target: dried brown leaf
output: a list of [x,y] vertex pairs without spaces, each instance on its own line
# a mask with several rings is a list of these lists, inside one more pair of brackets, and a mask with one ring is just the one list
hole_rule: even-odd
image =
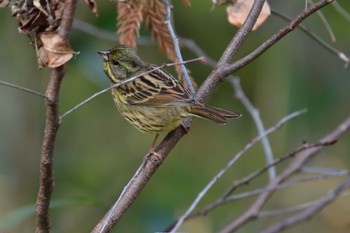
[[[227,9],[228,21],[233,25],[237,27],[241,27],[243,24],[249,13],[250,9],[251,9],[254,2],[254,0],[237,0],[237,2],[233,5],[228,6]],[[252,30],[254,31],[262,25],[271,13],[269,4],[265,1],[261,12]]]
[[97,3],[96,4],[95,0],[85,0],[85,1],[89,7],[92,13],[94,13],[96,16],[97,18],[98,14]]
[[181,3],[185,6],[191,6],[191,0],[181,0]]
[[118,32],[120,44],[124,44],[128,45],[132,47],[136,47],[136,37],[139,36],[139,32],[141,23],[143,20],[143,14],[142,16],[143,8],[143,3],[135,4],[131,2],[130,3],[118,2],[118,6],[117,4],[118,10]]
[[[63,38],[63,37],[56,33],[52,32],[48,33],[44,33],[40,34],[40,39],[43,45],[39,50],[38,55],[38,62],[40,67],[40,64],[46,65],[51,68],[55,68],[65,64],[66,63],[70,60],[73,56],[74,51],[72,50],[70,46]],[[46,50],[44,51],[41,50]]]
[[152,31],[152,40],[157,41],[160,49],[166,52],[168,58],[175,62],[177,61],[176,54],[175,55],[174,45],[168,28],[165,23],[166,21],[166,9],[165,5],[157,0],[150,0],[144,8],[145,21],[146,25],[150,27]]
[[4,8],[8,6],[9,2],[9,0],[0,0],[0,8]]

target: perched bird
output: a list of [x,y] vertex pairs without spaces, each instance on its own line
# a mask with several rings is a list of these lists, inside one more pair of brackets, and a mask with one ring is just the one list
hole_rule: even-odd
[[[242,115],[239,113],[212,107],[206,106],[195,101],[192,94],[184,85],[163,69],[158,69],[112,89],[113,100],[122,116],[131,124],[141,131],[149,133],[157,134],[151,148],[152,149],[158,136],[162,132],[168,132],[180,125],[183,119],[187,117],[194,116],[204,118],[220,124],[225,124],[232,118],[237,118]],[[142,60],[134,49],[124,45],[120,45],[110,50],[97,52],[103,57],[104,72],[114,85],[139,74],[155,69],[155,65],[149,64]]]

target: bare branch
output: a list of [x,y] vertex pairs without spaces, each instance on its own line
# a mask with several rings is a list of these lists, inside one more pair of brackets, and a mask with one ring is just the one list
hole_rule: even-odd
[[[185,220],[200,216],[204,216],[210,211],[217,207],[238,199],[245,198],[250,196],[259,194],[265,191],[264,188],[254,190],[234,195],[230,195],[240,187],[249,183],[254,179],[260,176],[265,172],[272,166],[275,166],[290,158],[294,157],[299,153],[305,150],[316,147],[322,147],[332,145],[334,144],[334,140],[333,142],[329,142],[310,144],[305,145],[286,155],[277,159],[271,163],[248,175],[244,178],[237,181],[230,187],[225,191],[223,195],[215,201],[208,205],[202,209],[192,214],[187,216]],[[324,179],[342,176],[349,174],[342,171],[342,172],[320,176],[286,182],[278,186],[278,190],[289,186],[316,180]],[[166,232],[170,229],[176,224],[178,220],[176,220],[172,225],[165,230]]]
[[[236,77],[234,78],[230,78],[227,80],[231,83],[235,90],[235,95],[242,103],[248,111],[253,119],[254,122],[256,126],[258,133],[258,135],[262,135],[264,133],[265,129],[258,109],[256,109],[247,97],[244,92],[240,84],[240,79]],[[262,141],[263,148],[265,152],[265,156],[268,164],[272,163],[274,159],[273,157],[273,153],[271,147],[268,137],[264,137],[261,141]],[[276,176],[276,171],[274,166],[271,166],[268,171],[269,171],[269,176],[270,180],[274,179]]]
[[[261,209],[270,197],[275,191],[277,186],[296,172],[311,158],[318,152],[319,152],[321,148],[312,148],[307,150],[302,153],[285,169],[283,173],[278,176],[265,187],[265,192],[260,195],[251,206],[248,210],[247,210],[238,218],[221,230],[220,233],[226,233],[233,232],[257,217]],[[350,117],[348,117],[336,128],[326,136],[319,142],[335,141],[336,140],[350,129]]]
[[173,24],[171,20],[171,12],[172,6],[170,2],[170,0],[164,0],[164,4],[166,5],[166,22],[165,22],[169,30],[174,46],[175,51],[178,61],[181,65],[180,64],[182,75],[183,73],[184,79],[191,93],[194,94],[195,92],[192,82],[189,76],[185,66],[182,64],[181,63],[183,63],[183,59],[181,53],[179,45],[179,42],[174,29],[173,26]]
[[289,33],[293,31],[299,24],[309,16],[321,9],[323,7],[333,2],[335,0],[323,0],[311,5],[305,9],[297,16],[278,32],[267,40],[261,45],[256,49],[248,55],[240,59],[234,63],[229,66],[225,67],[221,72],[226,76],[236,71],[244,66],[248,64],[262,54],[273,45]]
[[303,110],[301,111],[295,112],[286,116],[283,118],[274,126],[265,131],[264,133],[258,136],[253,139],[226,164],[224,168],[219,171],[205,187],[198,195],[191,205],[190,206],[182,216],[180,217],[175,225],[170,231],[172,233],[176,232],[177,230],[194,209],[209,190],[217,181],[223,174],[227,172],[227,171],[244,153],[259,141],[267,135],[273,132],[283,126],[287,121],[296,117],[306,112]]
[[[286,214],[297,211],[305,209],[313,206],[319,204],[320,200],[315,200],[317,201],[311,201],[296,205],[289,207],[271,210],[263,211],[259,214],[259,217],[265,217],[278,216],[282,214]],[[349,191],[341,193],[336,199],[338,199],[342,197],[347,197],[350,195],[350,191]]]
[[[57,132],[59,128],[59,111],[58,107],[59,101],[59,94],[61,83],[65,74],[65,65],[64,65],[52,70],[51,76],[45,93],[46,99],[46,116],[45,127],[41,151],[40,170],[40,185],[36,202],[36,233],[47,233],[51,231],[51,224],[49,210],[54,184],[53,163],[54,150]],[[64,9],[60,26],[58,32],[60,36],[62,36],[67,42],[70,33],[76,4],[76,0],[67,0]]]
[[3,81],[0,80],[0,85],[8,86],[9,87],[23,91],[28,93],[34,95],[44,98],[46,98],[45,95],[37,91],[33,90],[23,87],[10,83]]
[[265,0],[255,0],[251,9],[245,21],[232,40],[220,59],[217,66],[218,68],[229,63],[231,59],[236,53],[251,31],[255,24],[260,13],[265,2]]
[[[250,29],[254,26],[255,21],[248,24],[244,24],[237,34],[239,33],[241,34],[235,36],[225,51],[219,62],[217,66],[214,70],[205,81],[201,87],[198,91],[196,95],[196,100],[200,101],[204,101],[208,97],[212,90],[228,76],[240,69],[251,62],[257,58],[272,46],[285,36],[292,31],[304,20],[309,16],[318,11],[318,10],[334,1],[335,0],[321,0],[321,1],[312,5],[304,10],[282,29],[267,40],[255,50],[246,56],[242,58],[231,64],[228,63],[246,37],[247,33],[245,30]],[[254,4],[252,10],[253,12],[253,8],[255,12],[262,8],[259,7]],[[261,1],[261,7],[264,1]]]
[[[344,64],[349,64],[350,62],[350,61],[349,57],[342,52],[338,50],[321,38],[314,33],[308,28],[301,24],[299,24],[297,28],[301,30],[303,32],[313,40],[332,54],[339,58],[342,61],[346,63]],[[292,20],[288,17],[274,10],[272,10],[272,13],[278,17],[288,22]],[[335,2],[332,4],[336,4],[338,2]]]
[[338,187],[333,190],[329,191],[323,198],[318,201],[313,205],[304,211],[300,213],[286,219],[281,222],[276,224],[269,228],[261,232],[262,233],[275,233],[297,224],[303,221],[305,221],[319,212],[336,199],[340,196],[343,191],[347,189],[350,185],[350,176],[348,176],[346,180],[341,183]]
[[349,12],[348,12],[341,6],[340,5],[336,0],[332,5],[334,6],[334,7],[339,13],[340,14],[348,21],[350,22],[350,16]]

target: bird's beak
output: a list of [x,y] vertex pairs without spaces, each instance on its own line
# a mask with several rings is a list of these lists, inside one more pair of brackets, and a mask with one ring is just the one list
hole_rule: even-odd
[[108,58],[108,54],[111,52],[107,51],[98,51],[99,54],[103,57],[104,61],[108,61],[109,59]]

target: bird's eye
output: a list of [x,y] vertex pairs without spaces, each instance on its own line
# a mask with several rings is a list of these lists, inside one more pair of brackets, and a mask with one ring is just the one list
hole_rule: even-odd
[[120,66],[120,63],[116,60],[114,60],[112,61],[113,65]]

